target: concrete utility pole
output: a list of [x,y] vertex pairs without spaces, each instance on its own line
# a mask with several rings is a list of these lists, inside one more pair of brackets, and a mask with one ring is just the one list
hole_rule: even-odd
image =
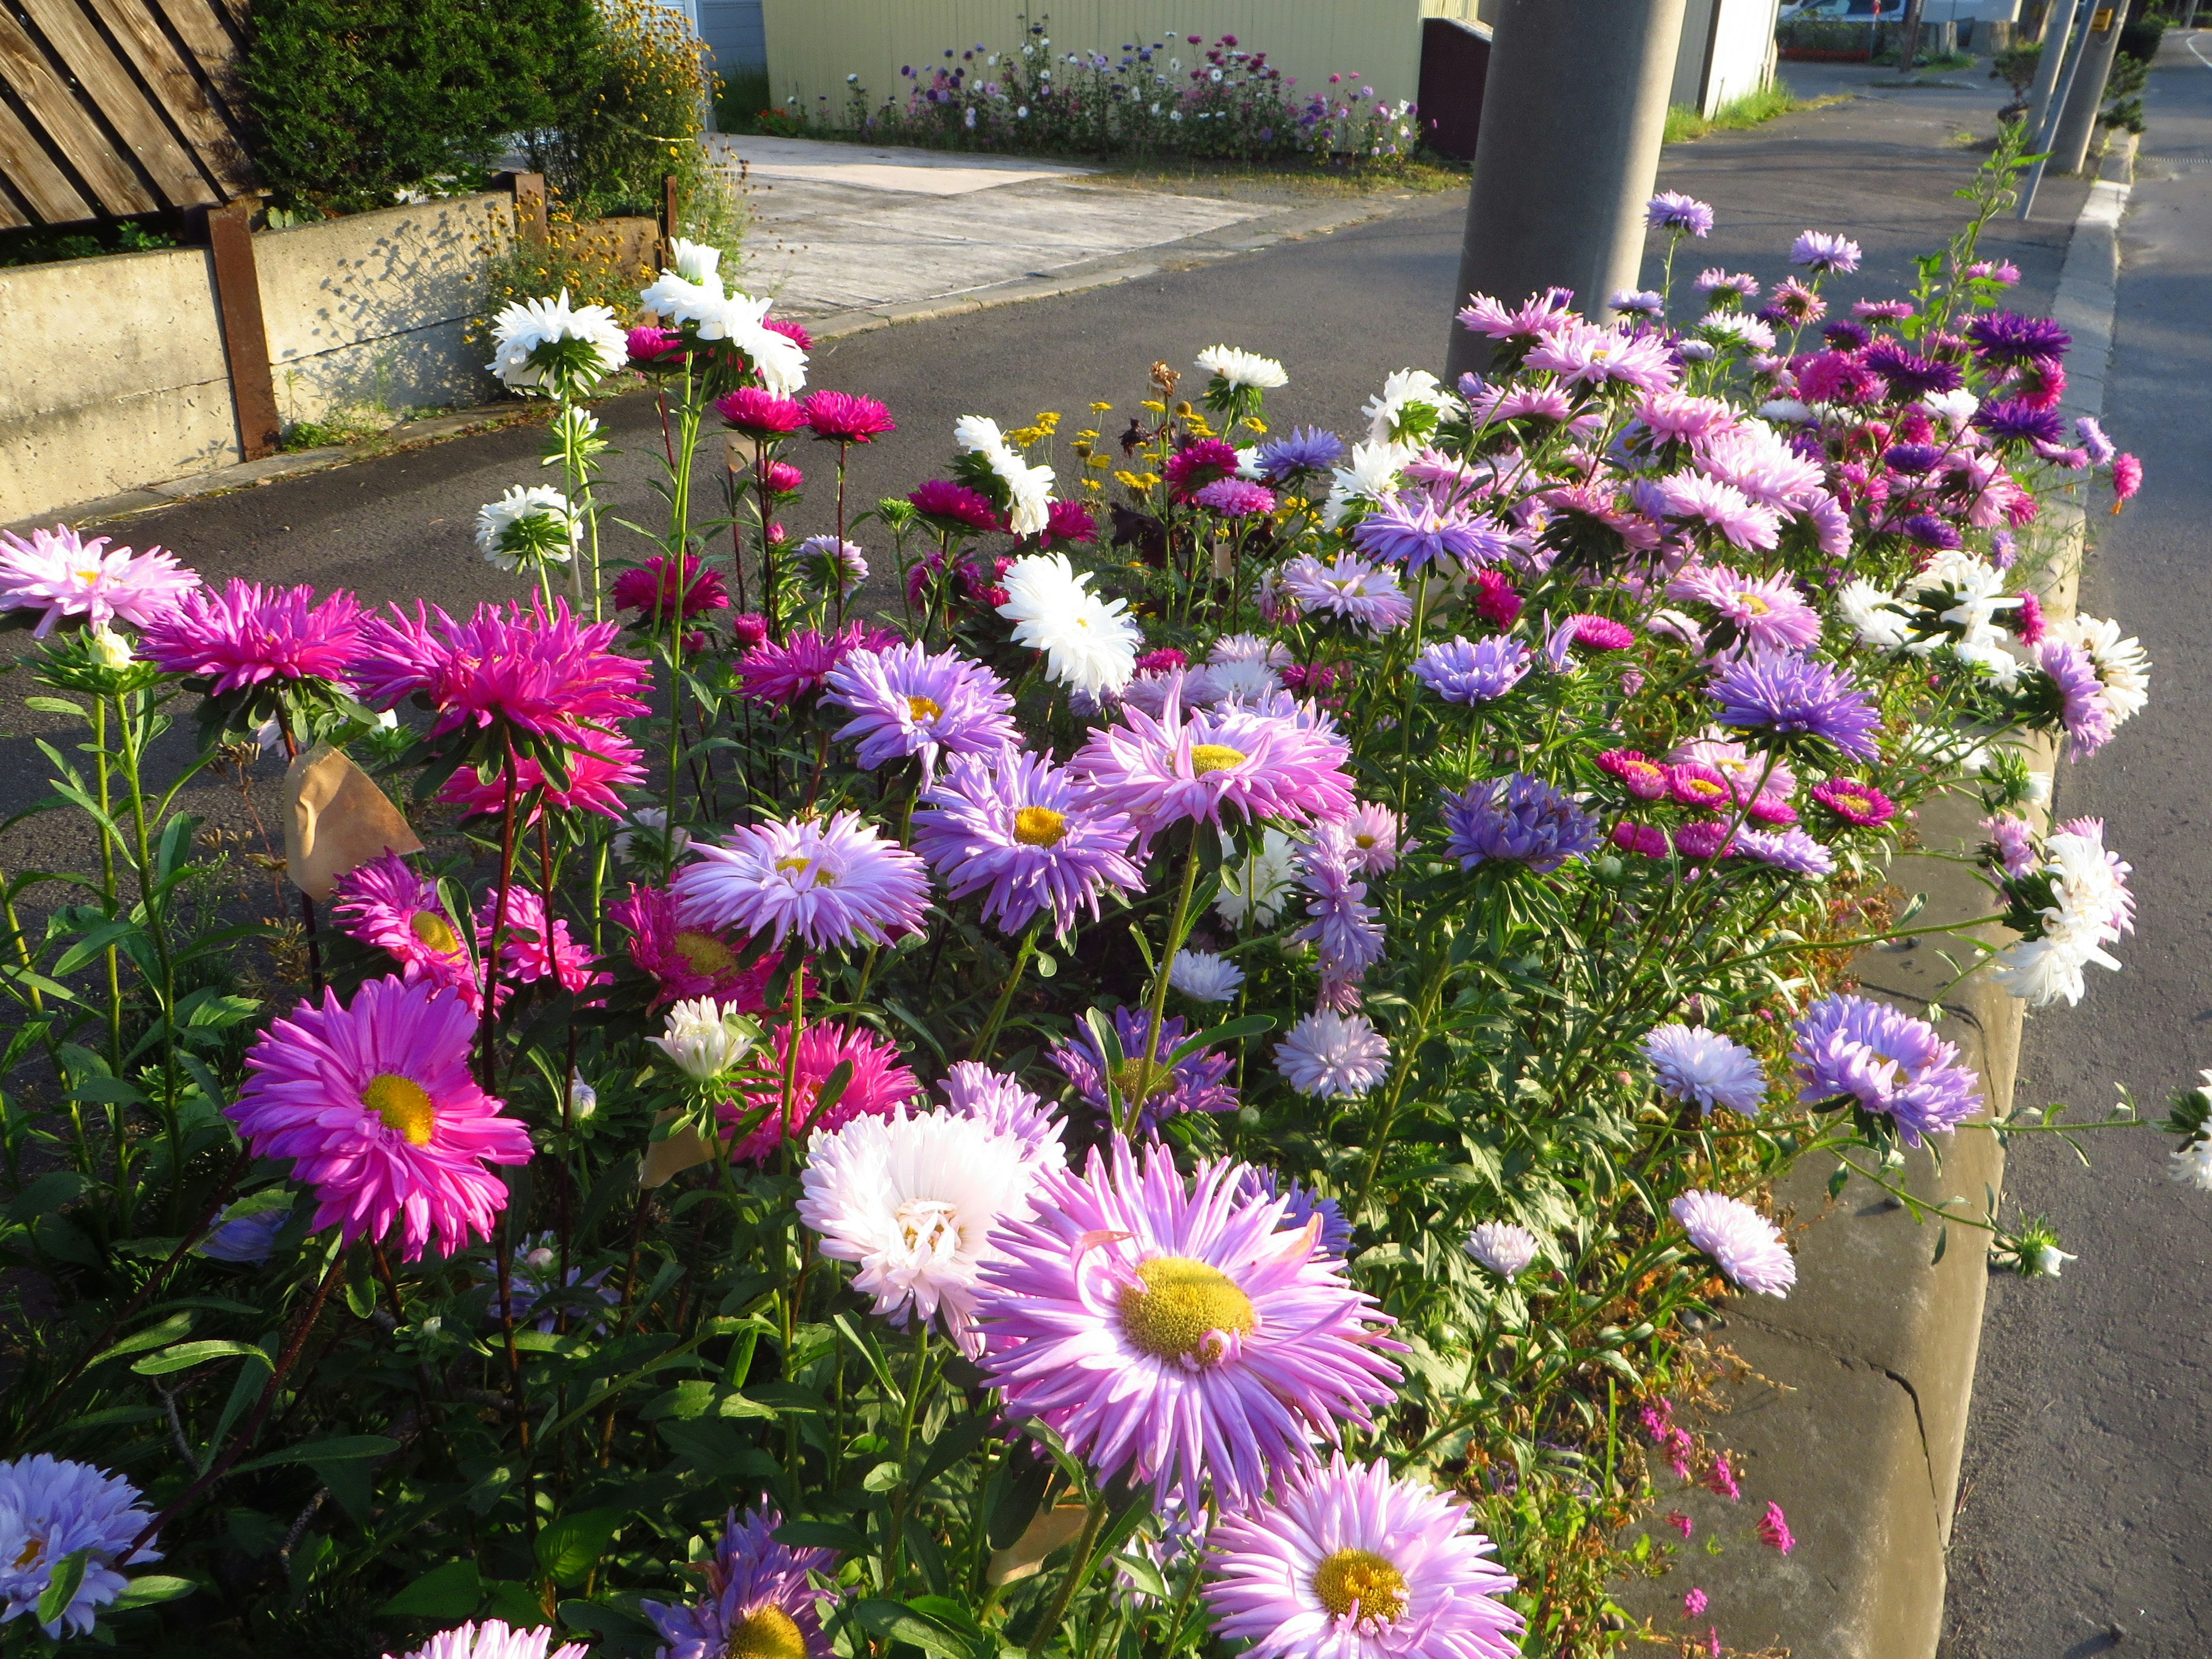
[[2075,173],[2083,167],[2121,33],[2122,5],[2102,6],[2092,15],[2081,54],[2081,58],[2051,145],[2051,167],[2063,173]]
[[[1551,285],[1571,288],[1586,314],[1599,314],[1613,292],[1637,285],[1645,241],[1645,206],[1654,186],[1686,0],[1504,0],[1497,16],[1482,107],[1455,307],[1478,291],[1514,305]],[[1447,353],[1448,378],[1487,368],[1488,342],[1455,324]]]
[[2027,123],[2031,132],[2044,132],[2046,112],[2067,50],[2079,0],[2049,0],[2043,16],[2042,48],[2030,94]]
[[1913,71],[1917,53],[1923,10],[1923,0],[1908,0],[1900,25],[1900,41],[1899,66],[1899,75],[1909,79]]

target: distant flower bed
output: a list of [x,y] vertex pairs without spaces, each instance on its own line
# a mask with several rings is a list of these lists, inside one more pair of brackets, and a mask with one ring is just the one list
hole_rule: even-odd
[[[2114,622],[2045,617],[2029,581],[2049,502],[2141,484],[2094,421],[2061,421],[2065,331],[2003,305],[2016,273],[1974,252],[2018,161],[2016,136],[1982,175],[1976,218],[1905,296],[1832,306],[1856,245],[1808,230],[1785,282],[1674,266],[1714,216],[1688,197],[1654,199],[1667,278],[1599,321],[1560,291],[1464,307],[1494,356],[1486,375],[1390,374],[1352,436],[1267,422],[1282,364],[1224,344],[1077,430],[962,416],[940,476],[848,512],[846,462],[900,417],[863,392],[809,389],[811,342],[685,240],[637,300],[649,324],[544,296],[498,317],[495,372],[554,406],[544,468],[483,508],[474,540],[516,594],[466,614],[229,581],[62,530],[0,542],[0,611],[35,629],[28,708],[76,728],[43,749],[80,862],[8,878],[0,984],[14,1004],[0,1142],[11,1320],[0,1515],[7,1652],[87,1635],[144,1650],[485,1658],[1193,1656],[1235,1644],[1273,1659],[1614,1654],[1607,1586],[1690,1547],[1624,1548],[1663,1470],[1743,1500],[1743,1475],[1674,1403],[1708,1375],[1686,1331],[1725,1295],[1790,1296],[1798,1259],[1771,1182],[1808,1153],[1890,1194],[1907,1152],[1972,1133],[2073,1131],[2051,1108],[1987,1122],[1978,1077],[1923,1014],[1856,994],[1844,977],[1856,947],[1925,933],[2035,1006],[2077,1000],[2133,928],[2128,871],[2094,819],[2041,825],[2038,734],[2097,749],[2145,704],[2148,663]],[[1916,809],[1948,790],[1979,798],[2000,945],[1890,908],[1884,871]],[[624,368],[655,379],[665,422],[664,529],[608,489],[588,393]],[[179,806],[194,777],[249,786],[265,754],[285,771],[278,837],[210,830]],[[2032,1274],[2068,1260],[2049,1228],[1954,1199],[1938,1212]],[[2176,1177],[2212,1187],[2212,1092],[2178,1099]],[[1735,1612],[1690,1586],[1669,1639],[1717,1652]],[[1752,1491],[1729,1547],[1798,1548],[1781,1505]],[[835,528],[795,542],[781,520],[814,471]]]
[[1305,89],[1230,34],[1211,43],[1196,34],[1125,45],[1117,52],[1054,52],[1043,24],[1031,26],[1018,52],[945,48],[940,61],[903,67],[902,90],[886,95],[848,76],[849,94],[841,111],[824,96],[812,110],[769,112],[767,125],[780,131],[817,131],[874,141],[1007,151],[1292,162],[1356,168],[1395,167],[1413,156],[1421,135],[1418,111],[1411,102],[1382,100],[1357,74],[1332,73],[1322,85]]

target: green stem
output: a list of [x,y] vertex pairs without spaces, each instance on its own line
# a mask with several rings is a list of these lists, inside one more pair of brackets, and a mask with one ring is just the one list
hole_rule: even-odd
[[929,1354],[927,1320],[916,1320],[914,1362],[902,1407],[898,1454],[902,1481],[890,1517],[890,1531],[886,1547],[883,1589],[887,1595],[896,1595],[903,1548],[903,1528],[908,1510],[915,1494],[908,1467],[920,1401],[927,1379]]
[[1137,1077],[1139,1095],[1137,1101],[1124,1103],[1140,1109],[1152,1090],[1152,1069],[1158,1056],[1173,958],[1182,944],[1188,928],[1189,904],[1194,888],[1201,828],[1194,821],[1176,902],[1158,968],[1150,1006],[1147,1036]]
[[[106,745],[107,698],[97,696],[93,701],[93,747],[98,798],[102,818],[100,842],[103,896],[106,913],[111,918],[116,915],[118,898],[113,838],[108,827],[112,823],[110,759]],[[119,1076],[124,1064],[118,949],[111,944],[103,953],[108,996],[108,1019],[112,1069]]]
[[1037,1659],[1061,1623],[1073,1600],[1092,1568],[1091,1554],[1106,1516],[1106,1504],[1103,1493],[1090,1500],[1086,1519],[1066,1570],[1053,1599],[1042,1615],[1027,1646],[1028,1659]]
[[1449,956],[1440,957],[1426,983],[1416,1018],[1407,1036],[1401,1039],[1390,1089],[1379,1109],[1370,1132],[1370,1153],[1354,1199],[1346,1213],[1355,1218],[1364,1212],[1417,1056],[1438,1007],[1449,966]]
[[988,1065],[991,1059],[993,1045],[1030,957],[1042,922],[1041,915],[1024,933],[1008,975],[989,1017],[970,1050],[971,1060]]

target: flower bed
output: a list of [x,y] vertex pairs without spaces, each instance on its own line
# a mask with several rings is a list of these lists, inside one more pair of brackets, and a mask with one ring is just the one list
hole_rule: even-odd
[[[2141,478],[2092,422],[2059,424],[2063,332],[2002,306],[2012,274],[1974,250],[2017,162],[2008,149],[1982,175],[1976,218],[1905,296],[1831,316],[1820,290],[1859,251],[1808,231],[1784,283],[1703,271],[1695,318],[1671,323],[1676,253],[1711,228],[1702,203],[1656,198],[1668,280],[1601,325],[1555,293],[1462,313],[1494,352],[1487,377],[1390,376],[1358,441],[1265,423],[1280,365],[1224,345],[1076,434],[961,419],[946,476],[848,514],[844,462],[896,417],[866,396],[806,388],[808,343],[688,243],[640,298],[647,325],[545,300],[501,316],[497,372],[556,403],[546,483],[486,506],[477,545],[533,593],[466,617],[228,583],[58,532],[6,548],[0,599],[39,632],[36,707],[84,723],[82,749],[49,748],[56,798],[87,821],[87,869],[11,878],[6,1243],[16,1275],[0,1522],[11,1651],[39,1629],[223,1651],[405,1650],[497,1659],[600,1654],[1182,1653],[1216,1638],[1267,1655],[1599,1655],[1622,1644],[1607,1583],[1653,1563],[1614,1548],[1657,1460],[1747,1502],[1745,1540],[1788,1552],[1789,1520],[1668,1403],[1704,1380],[1685,1323],[1729,1292],[1787,1296],[1796,1269],[1768,1186],[1807,1155],[1893,1193],[1902,1151],[1977,1132],[1978,1082],[1924,1020],[1852,994],[1841,975],[1861,944],[1940,932],[2034,1004],[2074,1000],[2132,923],[2126,869],[2088,820],[2037,830],[2032,733],[2096,748],[2143,703],[2148,664],[2112,623],[2045,619],[2030,586],[2041,501]],[[291,908],[227,892],[149,749],[182,713],[198,719],[198,770],[286,752]],[[1916,805],[1946,788],[1981,796],[2002,949],[1894,912],[1881,873]],[[666,533],[639,541],[601,498],[592,388],[625,364],[657,378],[667,424]],[[836,531],[793,545],[779,530],[807,464],[836,475]],[[2027,1273],[2058,1270],[2049,1231],[1949,1204]],[[2203,1094],[2176,1103],[2177,1174],[2212,1185]],[[716,501],[692,460],[712,421],[747,459]],[[1692,1639],[1717,1651],[1727,1612],[1697,1606]],[[414,801],[412,829],[346,750]],[[2002,1133],[2082,1127],[2029,1112]]]

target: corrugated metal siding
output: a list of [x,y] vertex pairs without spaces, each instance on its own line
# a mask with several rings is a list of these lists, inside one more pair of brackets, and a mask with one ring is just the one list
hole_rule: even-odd
[[713,53],[713,68],[726,76],[738,71],[763,70],[768,63],[762,0],[698,0],[698,30]]
[[[1033,15],[1048,25],[1054,52],[1085,50],[1116,53],[1126,43],[1164,41],[1170,26],[1211,42],[1228,33],[1246,50],[1262,51],[1304,90],[1325,82],[1330,72],[1355,72],[1384,100],[1414,99],[1418,92],[1422,18],[1436,7],[1454,16],[1455,0],[1037,0]],[[1024,27],[1015,0],[762,0],[768,62],[775,97],[793,108],[828,106],[842,116],[849,91],[846,76],[855,74],[873,100],[905,94],[900,67],[941,60],[945,48],[1006,51],[1018,46]]]

